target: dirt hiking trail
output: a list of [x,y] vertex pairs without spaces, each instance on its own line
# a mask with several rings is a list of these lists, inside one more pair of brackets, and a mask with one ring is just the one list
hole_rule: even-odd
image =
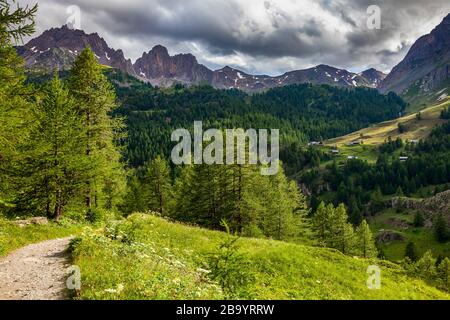
[[30,245],[13,252],[4,258],[0,258],[0,300],[62,300],[67,299],[65,290],[66,286],[66,280],[68,276],[67,271],[70,265],[69,256],[65,253],[71,238],[60,239],[52,240]]

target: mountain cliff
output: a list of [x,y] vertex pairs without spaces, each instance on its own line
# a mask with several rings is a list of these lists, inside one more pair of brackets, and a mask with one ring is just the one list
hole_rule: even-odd
[[450,77],[450,13],[444,19],[430,34],[423,36],[416,41],[404,59],[397,65],[381,84],[379,88],[382,92],[393,91],[400,94],[409,95],[440,93],[441,97],[447,94]]
[[81,30],[76,30],[70,29],[66,26],[59,28],[53,28],[44,32],[43,34],[33,39],[23,46],[18,48],[18,53],[24,58],[26,67],[33,70],[48,71],[53,71],[54,69],[63,70],[70,69],[72,64],[77,56],[84,48],[89,47],[92,49],[101,64],[115,68],[132,75],[136,75],[135,74],[131,60],[125,58],[122,50],[115,50],[109,47],[105,40],[96,33],[88,34]]

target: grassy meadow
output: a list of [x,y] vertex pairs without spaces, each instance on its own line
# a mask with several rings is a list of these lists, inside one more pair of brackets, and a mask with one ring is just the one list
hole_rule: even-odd
[[[110,224],[102,230],[86,232],[72,242],[73,263],[80,266],[82,275],[82,290],[78,294],[77,299],[229,299],[313,299],[450,299],[449,295],[434,288],[419,280],[409,278],[400,266],[385,261],[360,259],[346,256],[334,250],[261,239],[241,238],[230,246],[230,236],[224,233],[171,222],[157,216],[134,214],[125,221]],[[367,268],[371,265],[378,265],[382,271],[382,284],[380,290],[369,290],[367,286]]]
[[[364,140],[364,145],[375,146],[382,144],[390,137],[394,140],[398,138],[398,137],[405,141],[414,140],[419,140],[428,136],[432,129],[438,125],[443,123],[446,121],[439,118],[442,110],[450,106],[450,100],[449,100],[427,108],[421,111],[421,120],[417,120],[416,113],[405,116],[394,120],[383,122],[344,136],[328,140],[325,143],[330,146],[346,147],[349,142],[360,139]],[[407,130],[403,133],[400,133],[398,127],[399,123],[403,124]]]

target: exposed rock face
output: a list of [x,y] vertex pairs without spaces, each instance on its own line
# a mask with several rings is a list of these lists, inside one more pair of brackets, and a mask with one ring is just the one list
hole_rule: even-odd
[[361,76],[367,80],[371,85],[372,87],[377,88],[381,83],[387,76],[386,74],[373,68],[372,68],[362,72],[360,75]]
[[190,54],[181,54],[171,57],[165,47],[161,46],[155,46],[150,52],[144,53],[142,57],[137,60],[134,66],[135,73],[141,78],[150,82],[153,84],[164,86],[170,85],[175,82],[180,82],[188,85],[197,84],[201,82],[211,83],[213,76],[213,72],[204,66],[198,63],[196,58]]
[[421,200],[408,198],[395,198],[389,201],[388,206],[394,208],[399,208],[423,212],[430,225],[431,225],[434,218],[437,214],[443,214],[447,221],[450,227],[450,190],[440,193],[433,197],[426,199]]
[[381,230],[376,236],[376,241],[379,243],[391,243],[395,241],[404,241],[405,239],[401,234],[395,231],[387,230]]
[[352,73],[346,70],[336,68],[326,65],[318,65],[318,66],[308,69],[289,72],[282,76],[277,78],[281,83],[286,84],[302,83],[323,84],[335,85],[341,87],[369,87],[370,83],[364,78],[356,73]]
[[251,75],[239,70],[227,66],[219,70],[213,71],[198,63],[196,59],[193,55],[189,54],[178,55],[171,57],[165,47],[161,46],[156,46],[149,53],[144,53],[142,57],[136,61],[134,68],[136,73],[142,79],[157,85],[164,86],[170,85],[175,82],[179,82],[188,85],[197,84],[202,82],[210,84],[216,88],[221,89],[228,89],[233,88],[253,92],[293,84],[305,83],[322,84],[328,84],[343,87],[358,87],[363,86],[374,87],[371,81],[360,75],[343,70],[324,65],[321,65],[314,68],[289,72],[281,76],[273,77],[266,75]]
[[220,88],[235,88],[247,91],[257,91],[294,84],[308,83],[317,84],[327,84],[342,87],[371,87],[369,81],[360,75],[325,65],[320,65],[313,68],[288,72],[280,76],[272,77],[265,75],[250,75],[238,70],[228,67],[215,71],[214,75],[213,86]]
[[112,49],[107,45],[106,41],[97,34],[87,34],[83,31],[70,29],[66,26],[45,31],[42,35],[32,40],[24,46],[17,48],[18,52],[25,60],[27,68],[49,72],[56,69],[61,70],[69,69],[77,56],[86,47],[90,47],[94,52],[100,63],[117,69],[155,85],[166,87],[178,82],[189,86],[201,83],[206,83],[220,89],[228,89],[233,88],[251,92],[255,92],[286,85],[306,83],[319,84],[327,84],[342,87],[377,87],[380,80],[385,75],[373,69],[358,74],[325,65],[319,65],[310,69],[291,71],[279,76],[257,75],[251,75],[239,70],[229,67],[214,71],[199,63],[192,54],[181,54],[170,56],[167,49],[161,45],[156,46],[150,51],[145,53],[133,65],[130,60],[126,60],[122,51]]
[[398,64],[380,85],[381,92],[393,91],[400,94],[406,93],[409,88],[424,93],[439,89],[450,79],[450,13],[430,34],[423,36],[417,40],[408,53],[404,60]]
[[79,53],[86,47],[90,47],[93,51],[101,64],[115,68],[132,75],[135,75],[131,60],[127,60],[121,50],[115,50],[109,47],[104,39],[96,33],[87,35],[84,31],[70,29],[66,26],[59,28],[53,28],[44,32],[42,35],[29,41],[26,45],[18,48],[18,52],[25,60],[25,66],[30,69],[34,69],[48,71],[69,69]]

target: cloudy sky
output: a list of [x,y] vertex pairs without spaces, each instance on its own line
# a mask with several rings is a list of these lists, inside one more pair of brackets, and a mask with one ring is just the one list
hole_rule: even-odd
[[[81,9],[81,28],[89,33],[97,32],[115,49],[121,48],[133,61],[157,44],[167,46],[171,54],[192,53],[204,64],[213,69],[229,65],[251,73],[277,75],[290,70],[307,68],[319,64],[327,64],[357,72],[372,67],[387,72],[404,57],[415,40],[422,35],[430,32],[450,11],[450,1],[446,0],[125,0],[18,0],[22,5],[38,2],[37,35],[51,27],[58,27],[66,23],[69,16],[66,8],[75,5]],[[381,29],[368,29],[367,22],[371,15],[367,12],[369,5],[378,5],[381,10]]]

